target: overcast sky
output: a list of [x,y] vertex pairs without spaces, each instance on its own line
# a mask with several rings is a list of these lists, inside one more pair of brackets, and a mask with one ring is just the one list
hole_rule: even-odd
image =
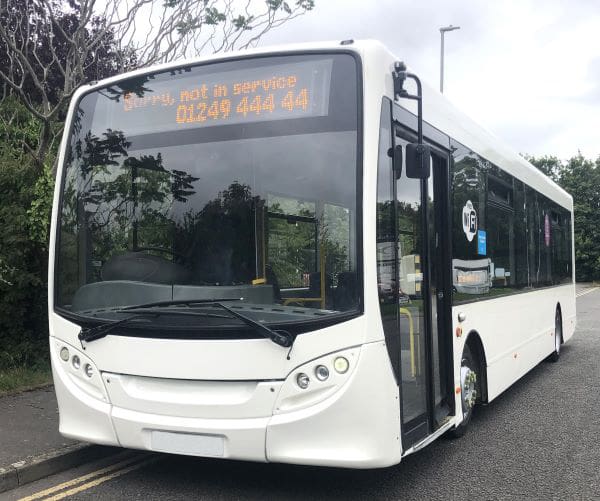
[[536,155],[555,155],[565,160],[581,151],[584,156],[595,159],[600,155],[600,0],[419,0],[316,0],[316,7],[312,12],[266,35],[260,45],[308,41],[374,38],[381,41],[431,85],[439,87],[440,27],[452,24],[462,29],[446,34],[444,91],[446,96],[476,121],[503,139],[519,152]]

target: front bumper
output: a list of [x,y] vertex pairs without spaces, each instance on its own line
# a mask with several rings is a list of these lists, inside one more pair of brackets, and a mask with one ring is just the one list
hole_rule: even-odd
[[[344,384],[332,391],[324,392],[325,396],[284,411],[277,406],[283,396],[289,397],[285,390],[287,381],[255,382],[256,389],[246,392],[249,382],[230,383],[225,392],[207,391],[206,386],[215,386],[220,382],[195,382],[189,397],[172,391],[164,391],[168,401],[159,405],[154,397],[161,388],[155,385],[147,393],[138,381],[128,383],[128,395],[138,394],[135,398],[126,399],[116,390],[103,386],[103,397],[94,398],[78,385],[58,356],[57,343],[51,351],[56,390],[60,412],[60,432],[67,437],[89,442],[155,451],[266,462],[276,462],[358,468],[385,467],[399,462],[401,453],[398,391],[390,366],[385,343],[379,342],[364,345],[357,349],[360,353],[356,365]],[[200,402],[198,388],[211,398]],[[111,384],[120,389],[127,387],[113,380]],[[107,372],[102,377],[106,384]]]

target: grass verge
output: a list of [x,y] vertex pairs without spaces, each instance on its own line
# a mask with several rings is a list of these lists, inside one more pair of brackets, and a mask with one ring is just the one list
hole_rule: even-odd
[[0,396],[20,392],[37,386],[52,383],[52,376],[50,366],[46,367],[38,367],[32,368],[24,367],[20,367],[3,370],[0,370]]

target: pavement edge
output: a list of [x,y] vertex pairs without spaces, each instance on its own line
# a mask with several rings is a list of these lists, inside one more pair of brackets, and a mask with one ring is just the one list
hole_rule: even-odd
[[79,443],[35,456],[30,457],[5,467],[0,467],[0,493],[5,492],[46,477],[69,469],[76,466],[116,454],[122,449],[112,447]]

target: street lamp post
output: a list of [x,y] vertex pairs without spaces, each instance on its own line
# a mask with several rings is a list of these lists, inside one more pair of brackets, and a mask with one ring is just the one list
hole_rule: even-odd
[[448,26],[440,28],[441,40],[441,45],[440,68],[440,92],[443,93],[444,73],[444,38],[445,32],[453,31],[461,28],[458,26],[454,26],[450,25]]

